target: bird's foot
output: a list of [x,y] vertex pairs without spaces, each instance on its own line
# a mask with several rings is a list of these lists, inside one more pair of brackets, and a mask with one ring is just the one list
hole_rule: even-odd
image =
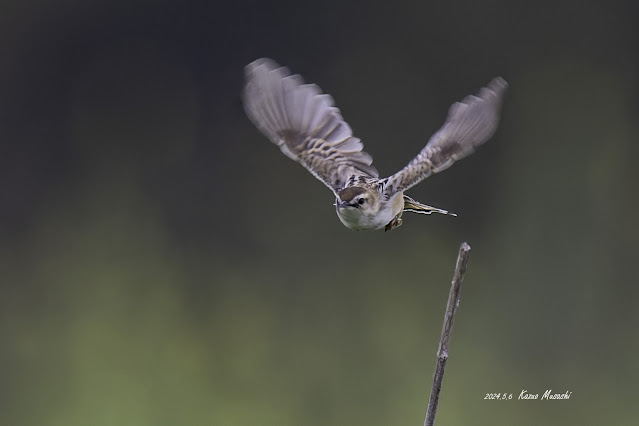
[[385,227],[385,232],[388,231],[392,230],[394,228],[399,227],[402,225],[403,221],[401,218],[401,212],[391,220]]

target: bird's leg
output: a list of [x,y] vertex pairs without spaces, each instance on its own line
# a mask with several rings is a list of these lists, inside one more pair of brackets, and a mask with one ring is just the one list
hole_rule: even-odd
[[400,211],[385,227],[385,231],[389,231],[393,229],[394,228],[399,227],[402,225],[403,221],[401,218],[403,211]]

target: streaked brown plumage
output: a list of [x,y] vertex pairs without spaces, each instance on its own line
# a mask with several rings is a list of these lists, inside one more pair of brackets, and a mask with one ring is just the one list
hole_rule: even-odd
[[467,156],[491,137],[497,128],[503,95],[508,85],[501,77],[495,78],[475,96],[471,95],[451,106],[445,123],[431,138],[419,154],[404,168],[390,177],[380,179],[371,156],[363,151],[363,143],[353,135],[350,126],[345,122],[330,96],[322,93],[318,86],[304,83],[300,75],[291,75],[287,68],[281,67],[270,59],[259,59],[246,66],[246,84],[243,95],[244,106],[248,116],[257,127],[289,157],[302,165],[334,192],[338,216],[344,225],[355,230],[391,229],[401,225],[402,211],[410,211],[425,214],[450,212],[421,204],[402,193],[432,174],[446,169],[456,161]]

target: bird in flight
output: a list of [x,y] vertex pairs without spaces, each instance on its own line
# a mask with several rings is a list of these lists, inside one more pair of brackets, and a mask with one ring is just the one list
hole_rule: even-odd
[[420,153],[401,170],[387,178],[380,178],[369,154],[363,151],[363,143],[352,134],[352,130],[342,117],[331,96],[323,93],[316,84],[305,84],[300,75],[292,75],[289,70],[270,59],[263,58],[254,61],[245,67],[246,82],[243,94],[243,102],[246,113],[257,128],[282,150],[284,154],[302,165],[333,192],[336,198],[335,205],[339,219],[348,228],[354,230],[390,230],[402,224],[401,216],[404,211],[426,214],[437,213],[455,215],[448,211],[419,203],[403,193],[433,174],[445,170],[458,160],[467,156],[493,136],[498,125],[503,95],[508,85],[502,77],[496,77],[475,95],[470,95],[450,107],[445,123],[430,139]]

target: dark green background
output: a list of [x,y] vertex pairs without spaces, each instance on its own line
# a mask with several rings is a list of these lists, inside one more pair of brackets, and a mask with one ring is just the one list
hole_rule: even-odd
[[[473,247],[436,420],[442,425],[638,424],[637,391],[639,340],[637,260],[639,63],[638,7],[631,1],[288,2],[18,1],[4,0],[0,10],[0,425],[280,425],[420,425],[423,420],[445,301],[459,243],[466,240]],[[415,199],[459,213],[459,217],[406,215],[404,226],[391,232],[355,233],[342,226],[335,215],[330,192],[260,135],[244,115],[239,98],[245,64],[263,55],[273,58],[331,93],[383,176],[397,171],[415,155],[444,120],[448,106],[500,74],[510,83],[499,131],[480,151],[410,191]],[[519,393],[525,389],[532,393],[572,391],[569,401],[485,401],[485,393]]]

